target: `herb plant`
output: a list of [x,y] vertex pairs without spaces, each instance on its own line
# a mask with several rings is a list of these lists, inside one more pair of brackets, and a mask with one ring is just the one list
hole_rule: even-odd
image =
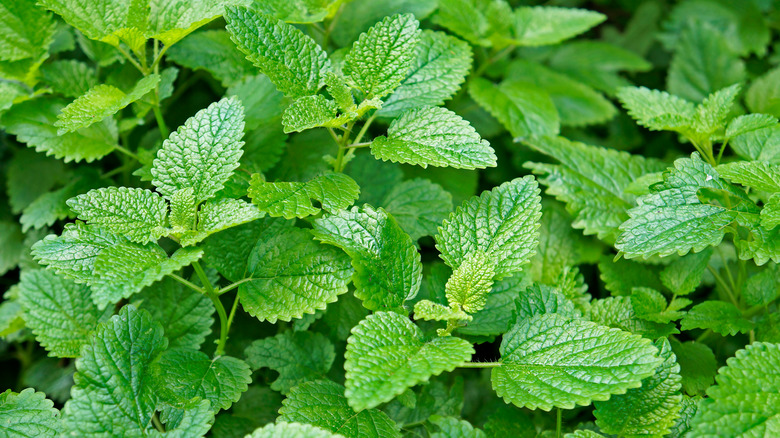
[[777,4],[767,1],[683,0],[671,7],[664,0],[531,3],[501,0],[197,0],[0,0],[0,176],[7,190],[0,197],[0,273],[4,290],[0,308],[0,436],[201,437],[660,437],[771,436],[780,435],[780,322],[777,303],[780,288],[780,77],[776,50]]

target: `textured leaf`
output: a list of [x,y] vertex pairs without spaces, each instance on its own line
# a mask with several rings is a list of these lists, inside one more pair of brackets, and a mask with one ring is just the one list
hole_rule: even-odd
[[231,38],[252,63],[256,66],[288,97],[300,97],[314,94],[322,87],[325,75],[330,69],[330,63],[325,52],[309,37],[295,27],[268,15],[243,7],[227,7],[225,13],[227,29],[231,34]]
[[667,324],[683,317],[685,313],[679,310],[691,304],[691,300],[684,298],[675,298],[671,303],[667,304],[666,298],[658,291],[650,288],[642,287],[635,287],[632,292],[631,299],[631,304],[637,318],[644,320],[662,324]]
[[649,340],[617,330],[609,329],[587,321],[569,319],[555,314],[544,314],[518,322],[503,338],[500,349],[501,355],[500,366],[492,370],[493,387],[499,396],[517,406],[548,411],[554,407],[570,409],[578,405],[586,405],[595,400],[607,400],[613,394],[621,394],[632,388],[640,388],[641,380],[654,374],[661,361],[657,356],[657,350]]
[[382,204],[388,213],[395,217],[401,227],[409,234],[414,242],[425,236],[433,236],[436,232],[437,228],[453,209],[452,196],[440,186],[424,179],[417,179],[409,180],[394,185],[386,195]]
[[352,278],[356,288],[355,296],[363,301],[363,305],[370,310],[386,310],[403,311],[404,302],[415,297],[420,287],[422,272],[420,255],[410,237],[403,231],[394,218],[381,208],[377,210],[366,204],[360,210],[356,207],[318,219],[314,223],[314,237],[323,242],[337,246],[345,251],[351,258],[355,272]]
[[166,59],[194,70],[205,70],[209,72],[225,86],[233,85],[245,77],[256,73],[255,67],[249,62],[230,39],[229,33],[223,30],[207,30],[194,33],[169,49],[166,55]]
[[318,380],[304,383],[292,389],[288,396],[283,402],[283,406],[279,411],[279,421],[304,423],[309,424],[341,434],[348,438],[393,438],[401,436],[398,425],[383,412],[376,409],[366,409],[356,412],[349,404],[344,394],[345,389],[342,385],[326,380]]
[[686,295],[694,291],[702,281],[702,277],[707,267],[712,254],[712,250],[705,250],[697,254],[690,254],[673,262],[661,271],[660,278],[663,284],[675,294],[679,296]]
[[531,135],[557,135],[560,129],[560,119],[554,103],[548,94],[534,86],[520,82],[512,81],[494,85],[482,78],[475,78],[469,82],[469,93],[476,102],[502,123],[513,137],[525,137]]
[[778,426],[780,407],[776,395],[780,387],[777,371],[780,360],[780,348],[776,344],[754,343],[737,352],[735,356],[727,360],[727,367],[721,368],[716,380],[718,384],[707,391],[709,398],[703,400],[693,420],[689,436],[694,438],[701,437],[732,436],[737,437],[760,436],[771,436],[780,430]]
[[467,75],[472,63],[472,51],[468,44],[444,33],[424,30],[416,50],[416,57],[406,77],[396,89],[385,100],[382,107],[376,113],[383,117],[397,117],[407,110],[427,106],[440,106],[457,92]]
[[458,308],[453,308],[434,302],[427,300],[421,300],[414,304],[414,317],[416,320],[437,321],[446,321],[454,319],[465,321],[471,321],[473,317]]
[[572,301],[568,299],[558,290],[549,286],[545,285],[534,284],[526,289],[515,302],[517,311],[516,312],[518,322],[529,319],[537,315],[550,314],[557,314],[564,317],[576,319],[581,317],[580,311],[576,309]]
[[559,165],[529,162],[524,166],[532,169],[535,174],[546,176],[540,181],[548,186],[547,193],[566,203],[568,211],[574,215],[573,228],[584,229],[584,235],[595,234],[601,239],[612,241],[617,237],[618,228],[628,217],[627,210],[634,204],[636,197],[626,192],[627,187],[638,178],[646,174],[662,170],[664,166],[658,161],[610,149],[570,141],[562,137],[536,137],[523,142],[528,146],[559,161]]
[[383,160],[418,165],[425,168],[429,165],[441,167],[447,166],[464,169],[492,167],[496,166],[496,155],[487,141],[482,139],[470,124],[451,111],[440,107],[424,107],[407,111],[393,121],[388,129],[388,135],[375,138],[371,145],[371,151],[374,156]]
[[118,133],[116,121],[110,118],[84,129],[59,136],[54,125],[61,110],[65,105],[61,100],[45,99],[40,98],[21,103],[16,105],[3,116],[2,123],[8,133],[16,135],[18,140],[39,152],[44,152],[59,159],[63,159],[67,162],[84,160],[88,162],[101,158],[113,151],[117,144]]
[[122,109],[141,98],[156,87],[160,81],[160,75],[152,74],[143,78],[136,83],[132,90],[126,93],[114,86],[103,84],[97,85],[75,100],[61,111],[54,126],[58,128],[58,135],[76,131],[101,121],[106,118],[115,114]]
[[372,408],[395,397],[411,387],[445,371],[450,371],[463,362],[469,360],[474,351],[470,343],[455,337],[439,337],[426,342],[423,332],[406,317],[393,312],[378,312],[369,316],[353,329],[347,345],[345,357],[346,383],[346,396],[351,407],[357,410]]
[[0,5],[0,61],[16,61],[27,58],[39,59],[46,56],[55,32],[55,24],[50,14],[36,4],[35,0],[16,0],[12,1],[3,1]]
[[700,329],[711,329],[716,332],[725,336],[730,335],[732,336],[738,333],[746,333],[753,329],[753,324],[748,320],[743,318],[742,314],[737,307],[730,303],[718,301],[707,301],[693,307],[681,320],[681,327],[683,330]]
[[592,321],[604,326],[616,328],[643,336],[649,339],[655,339],[662,336],[668,336],[679,332],[674,324],[663,324],[645,320],[639,318],[635,311],[631,297],[623,296],[611,297],[603,299],[593,300],[586,316]]
[[725,133],[725,138],[732,138],[751,132],[757,131],[766,128],[770,128],[776,126],[778,122],[777,118],[773,116],[765,114],[749,114],[736,117],[728,123]]
[[662,338],[653,344],[659,349],[659,355],[663,361],[656,370],[654,375],[643,380],[641,387],[629,389],[625,394],[612,396],[608,401],[595,401],[595,412],[596,422],[602,432],[626,437],[663,436],[668,434],[679,415],[682,396],[680,392],[681,384],[680,367],[669,343],[666,339]]
[[288,219],[301,218],[319,213],[321,209],[312,205],[312,199],[318,201],[327,212],[335,212],[346,208],[353,204],[358,197],[360,189],[353,179],[344,174],[328,172],[306,182],[266,182],[260,174],[253,174],[248,193],[254,204],[258,206],[260,210],[266,212],[273,217],[283,216]]
[[154,178],[152,182],[163,196],[170,199],[178,189],[192,188],[197,202],[209,199],[222,189],[225,182],[239,165],[238,161],[242,153],[241,147],[244,125],[242,104],[235,98],[225,98],[198,112],[166,140],[158,152],[151,171]]
[[17,223],[12,221],[0,221],[0,246],[3,250],[0,254],[0,275],[4,274],[18,265],[24,249],[23,244],[23,235],[21,229]]
[[73,217],[73,214],[67,204],[68,199],[94,188],[103,185],[103,181],[101,181],[98,174],[90,169],[83,169],[81,173],[73,177],[70,182],[63,187],[41,195],[32,202],[22,211],[22,215],[19,221],[22,225],[22,229],[25,233],[31,228],[39,229],[45,227],[53,225],[56,221]]
[[169,398],[173,401],[180,400],[189,400],[196,396],[209,401],[211,407],[215,412],[223,409],[227,409],[240,398],[241,394],[246,391],[251,380],[251,372],[249,367],[244,361],[228,356],[218,356],[212,359],[202,352],[179,348],[166,351],[154,365],[152,370],[158,383],[162,387],[160,395],[162,399]]
[[84,3],[71,0],[42,0],[41,4],[61,16],[67,23],[76,28],[91,39],[105,42],[118,47],[121,41],[126,43],[131,49],[138,50],[146,40],[143,34],[147,26],[146,22],[149,12],[147,5],[133,0],[104,1]]
[[620,71],[638,72],[650,70],[653,65],[646,61],[638,54],[621,47],[603,41],[583,40],[577,40],[558,46],[548,63],[555,71],[563,73],[588,85],[611,95],[615,93],[619,87],[630,85],[630,82],[619,75]]
[[87,93],[92,88],[98,84],[98,79],[96,71],[86,63],[74,60],[60,60],[44,65],[41,69],[43,80],[51,86],[52,90],[67,97],[75,98]]
[[0,417],[2,421],[1,425],[4,435],[10,438],[27,437],[53,438],[59,436],[61,431],[60,412],[53,407],[54,403],[46,398],[46,395],[31,388],[27,388],[17,394],[9,389],[0,394]]
[[780,89],[778,86],[778,79],[780,79],[780,69],[775,68],[762,75],[762,76],[753,80],[745,95],[746,103],[751,112],[768,114],[776,117],[780,115],[780,106],[778,106],[778,100],[780,100]]
[[510,181],[466,201],[443,223],[435,239],[442,258],[451,268],[456,269],[471,255],[479,251],[484,252],[495,265],[496,278],[500,279],[518,271],[530,260],[538,244],[538,222],[541,215],[541,206],[538,186],[533,177],[528,176]]
[[256,207],[242,200],[236,199],[221,199],[217,201],[208,201],[203,204],[198,213],[198,220],[197,229],[192,232],[185,232],[180,241],[181,245],[185,246],[192,245],[201,241],[210,235],[226,229],[252,221],[262,217],[263,215]]
[[375,25],[356,41],[345,58],[343,71],[356,87],[365,93],[366,99],[381,98],[393,91],[405,78],[415,59],[415,51],[420,39],[419,22],[410,14],[389,16]]
[[146,37],[158,39],[166,46],[171,46],[195,30],[222,15],[226,4],[240,3],[234,0],[155,0],[150,2],[149,21]]
[[724,127],[726,120],[741,89],[740,84],[735,84],[714,92],[705,98],[701,104],[697,106],[693,126],[698,132],[703,133],[709,136]]
[[718,369],[718,363],[712,350],[705,344],[692,341],[681,343],[673,341],[672,346],[678,361],[680,368],[680,374],[682,378],[682,387],[687,393],[692,395],[703,394],[712,384]]
[[556,44],[582,33],[606,20],[606,16],[597,12],[581,9],[554,7],[520,7],[515,10],[513,15],[514,29],[514,43],[525,46],[536,46]]
[[291,1],[281,0],[269,0],[263,3],[255,4],[264,12],[290,23],[313,23],[323,21],[326,17],[331,16],[336,13],[342,3],[342,0],[295,0]]
[[320,333],[294,331],[286,331],[275,336],[254,341],[246,350],[247,361],[253,370],[266,367],[278,372],[280,376],[270,384],[271,388],[287,395],[291,389],[306,382],[323,378],[329,371],[335,358],[335,350],[330,341]]
[[628,112],[640,125],[652,130],[658,131],[663,130],[684,131],[692,125],[695,114],[695,108],[694,104],[686,100],[663,91],[653,90],[643,87],[625,87],[620,89],[617,95],[623,106]]
[[448,438],[452,437],[467,438],[487,438],[487,436],[482,430],[474,428],[468,421],[459,419],[454,417],[431,416],[430,421],[438,427],[440,431],[431,434],[431,438]]
[[102,322],[106,321],[113,313],[113,309],[108,308],[101,311],[92,301],[90,289],[86,286],[77,284],[72,281],[45,270],[23,271],[19,288],[19,299],[24,311],[25,325],[32,330],[40,344],[49,351],[51,356],[62,357],[79,357],[82,345],[87,343],[91,332]]
[[757,190],[766,191],[771,193],[780,192],[780,166],[767,163],[763,161],[735,161],[735,162],[724,164],[717,167],[718,173],[724,178],[732,182],[757,189]]
[[188,265],[202,256],[202,249],[180,249],[169,258],[163,249],[154,243],[143,245],[130,242],[125,238],[101,229],[77,223],[67,225],[61,236],[50,235],[33,246],[32,254],[38,262],[61,274],[73,279],[78,283],[86,283],[92,287],[92,299],[101,308],[127,297],[184,266]]
[[106,323],[99,326],[88,344],[82,349],[82,356],[76,363],[77,371],[74,377],[75,383],[71,393],[72,397],[66,404],[63,411],[63,419],[66,432],[80,436],[114,436],[141,437],[150,427],[156,401],[152,383],[151,364],[168,346],[162,329],[147,312],[137,310],[132,306],[126,306]]
[[170,348],[180,348],[198,350],[211,332],[211,327],[214,322],[212,316],[215,311],[214,305],[208,297],[191,289],[183,287],[180,283],[170,278],[166,278],[145,289],[140,293],[134,296],[132,302],[137,308],[148,311],[154,320],[162,326]]
[[510,6],[504,1],[478,0],[448,0],[440,2],[438,12],[433,19],[435,23],[452,31],[477,46],[503,46],[512,26],[512,11]]
[[468,313],[476,313],[485,307],[487,296],[492,289],[495,272],[492,260],[482,251],[477,251],[464,259],[447,282],[445,292],[448,302],[452,308],[461,309]]
[[640,256],[647,257],[657,254],[664,256],[676,253],[683,256],[690,251],[699,252],[709,246],[719,244],[724,235],[723,228],[735,219],[737,213],[720,206],[705,204],[699,200],[697,193],[701,187],[734,191],[734,189],[720,179],[714,168],[700,159],[695,152],[690,159],[686,158],[675,160],[675,168],[664,174],[664,183],[654,186],[653,192],[638,199],[639,205],[629,211],[630,219],[620,226],[622,232],[614,246],[629,258]]
[[270,424],[262,428],[256,430],[246,437],[251,438],[346,438],[342,435],[332,433],[324,429],[306,424],[294,423],[286,423],[282,422],[275,424]]
[[324,96],[319,94],[317,95],[300,97],[291,103],[289,107],[285,110],[282,122],[283,124],[285,133],[298,132],[317,127],[325,127],[334,128],[343,124],[348,121],[349,117],[337,117],[338,109],[336,102],[328,99]]
[[780,274],[780,268],[776,265],[769,265],[758,273],[749,277],[742,285],[741,295],[749,306],[763,306],[767,305],[776,299],[780,293],[780,284],[775,280]]
[[289,321],[325,308],[327,304],[336,301],[338,296],[347,292],[347,285],[352,272],[348,264],[348,258],[336,249],[321,245],[314,241],[308,232],[297,228],[291,228],[280,232],[265,240],[259,240],[249,256],[246,277],[251,280],[239,286],[239,296],[244,309],[249,313],[262,321],[276,322],[278,320]]
[[151,191],[142,189],[119,187],[111,187],[94,190],[71,199],[66,204],[83,220],[90,224],[101,226],[112,232],[121,234],[138,243],[146,243],[150,241],[154,241],[167,234],[166,223],[167,205],[163,198]]
[[[766,264],[770,260],[780,264],[780,228],[776,227],[768,231],[763,225],[756,225],[751,228],[747,239],[735,239],[734,243],[737,248],[740,260],[746,260],[753,259],[758,266]],[[765,223],[767,219],[766,216],[763,218]]]

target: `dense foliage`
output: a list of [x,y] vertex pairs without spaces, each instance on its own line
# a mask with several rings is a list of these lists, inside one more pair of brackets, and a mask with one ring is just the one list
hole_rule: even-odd
[[657,437],[780,436],[780,124],[779,4],[771,0],[521,1],[503,0],[0,0],[0,285],[0,436],[199,437]]

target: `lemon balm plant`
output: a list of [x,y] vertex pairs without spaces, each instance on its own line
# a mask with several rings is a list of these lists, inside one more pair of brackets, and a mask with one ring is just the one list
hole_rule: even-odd
[[[777,377],[780,355],[776,300],[780,291],[780,169],[775,58],[767,57],[773,4],[752,0],[738,7],[721,0],[684,0],[667,13],[663,2],[581,2],[580,9],[498,0],[378,1],[172,0],[130,1],[0,0],[0,153],[6,193],[0,200],[0,269],[5,290],[0,307],[0,384],[0,436],[494,437],[770,436],[778,431]],[[657,60],[666,49],[672,62]]]

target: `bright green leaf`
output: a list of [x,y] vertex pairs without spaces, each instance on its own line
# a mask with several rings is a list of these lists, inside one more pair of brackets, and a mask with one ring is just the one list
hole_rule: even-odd
[[514,43],[523,46],[536,46],[556,44],[582,33],[606,20],[606,16],[597,12],[581,9],[554,7],[520,7],[514,10],[513,19]]
[[754,328],[753,323],[743,317],[738,308],[732,304],[720,301],[706,301],[691,308],[681,321],[681,328],[684,330],[699,329],[711,329],[715,332],[725,336],[729,335],[733,336],[739,333],[746,333]]
[[476,102],[501,122],[513,137],[526,137],[530,135],[557,135],[560,129],[560,119],[555,106],[549,94],[529,84],[513,81],[495,85],[483,78],[475,78],[469,82],[469,93]]
[[53,407],[54,403],[46,398],[46,394],[36,391],[32,388],[28,388],[16,393],[9,389],[0,394],[0,415],[3,434],[9,438],[24,437],[52,438],[60,436],[62,426],[60,420],[60,412]]
[[329,212],[335,212],[346,208],[353,204],[358,197],[360,188],[347,174],[328,172],[306,182],[266,182],[262,176],[258,174],[253,175],[248,193],[253,202],[261,211],[266,212],[272,217],[301,218],[319,213],[321,209],[312,205],[312,200],[318,201],[323,209]]

